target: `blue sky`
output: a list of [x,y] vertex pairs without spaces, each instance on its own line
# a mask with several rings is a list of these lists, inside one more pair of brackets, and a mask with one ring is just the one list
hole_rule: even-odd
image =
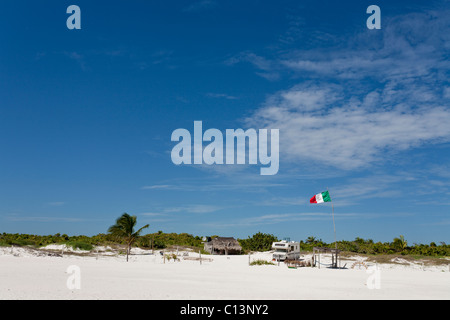
[[[138,216],[138,225],[150,224],[149,232],[185,232],[197,235],[218,235],[244,238],[259,231],[299,240],[314,236],[330,242],[334,239],[330,205],[309,205],[310,196],[329,188],[334,205],[338,240],[359,237],[388,242],[401,234],[411,243],[449,242],[450,218],[450,82],[450,5],[444,1],[376,1],[169,1],[18,1],[3,3],[0,18],[0,232],[44,234],[66,233],[70,235],[104,233],[123,211]],[[271,128],[280,130],[280,170],[276,176],[260,176],[258,166],[240,165],[221,165],[174,166],[169,153],[175,144],[170,138],[174,129],[185,128],[192,131],[195,120],[202,120],[204,129]],[[367,8],[371,3],[381,7],[381,30],[370,30],[366,28]],[[73,3],[81,8],[81,31],[66,28],[67,7]]]

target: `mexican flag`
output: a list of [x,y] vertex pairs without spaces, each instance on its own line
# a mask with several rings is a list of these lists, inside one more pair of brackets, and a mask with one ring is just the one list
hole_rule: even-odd
[[331,199],[328,191],[327,191],[317,194],[310,199],[310,203],[316,203],[331,202]]

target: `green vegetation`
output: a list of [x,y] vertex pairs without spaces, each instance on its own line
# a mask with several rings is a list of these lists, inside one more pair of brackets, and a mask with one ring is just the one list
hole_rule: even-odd
[[185,233],[178,234],[174,233],[164,233],[161,231],[156,232],[158,233],[148,234],[143,236],[139,239],[138,243],[141,247],[145,248],[162,249],[169,247],[178,246],[191,248],[197,251],[203,249],[203,245],[202,238],[198,236],[195,236]]
[[[117,237],[111,234],[100,234],[89,237],[84,235],[74,236],[62,235],[58,234],[52,235],[8,234],[4,233],[0,235],[0,246],[28,246],[36,248],[43,247],[52,244],[65,244],[70,247],[77,248],[84,250],[91,250],[95,246],[108,246],[127,245],[126,239]],[[147,249],[163,249],[178,246],[184,248],[190,248],[196,251],[203,250],[203,243],[201,237],[185,233],[178,234],[174,233],[165,233],[161,230],[156,233],[143,235],[137,238],[131,246]]]
[[67,246],[71,246],[74,249],[78,249],[87,251],[91,251],[93,249],[93,245],[89,243],[83,242],[77,241],[79,242],[70,242],[70,241],[66,243]]
[[[409,255],[421,257],[450,257],[450,246],[443,242],[438,245],[433,242],[429,244],[416,244],[409,246],[407,241],[402,234],[398,237],[394,238],[392,242],[375,242],[370,239],[363,239],[358,237],[352,241],[337,241],[337,248],[344,252],[373,255]],[[267,251],[271,249],[272,242],[279,241],[275,236],[268,234],[258,233],[247,239],[238,239],[244,252],[255,251]],[[314,247],[335,247],[335,243],[327,243],[313,236],[310,236],[305,240],[300,241],[302,252],[311,252]]]
[[8,234],[4,233],[0,235],[0,246],[28,246],[37,248],[53,244],[65,244],[74,248],[79,248],[85,250],[90,250],[95,245],[116,243],[110,235],[101,234],[90,237],[82,235],[69,237],[67,234],[43,235],[15,234]]
[[[375,242],[371,239],[363,239],[358,237],[352,241],[337,241],[337,248],[345,252],[373,255],[390,255],[394,254],[407,255],[438,257],[450,256],[450,245],[448,245],[443,242],[439,245],[437,245],[433,242],[428,245],[426,244],[415,244],[412,246],[408,246],[408,243],[402,234],[398,237],[394,238],[392,242]],[[312,251],[313,247],[335,247],[335,243],[326,244],[322,240],[318,240],[314,237],[308,237],[306,241],[301,241],[301,251]]]
[[240,244],[244,252],[255,251],[267,251],[271,250],[272,243],[278,241],[279,241],[278,238],[273,235],[259,232],[250,237],[247,238],[249,239],[237,239]]
[[180,259],[177,255],[172,253],[173,254],[166,254],[165,257],[169,262],[171,259],[175,261],[178,261],[179,263]]
[[[338,241],[337,245],[338,249],[348,253],[365,254],[380,259],[384,256],[402,256],[415,259],[446,257],[450,257],[450,246],[443,242],[437,244],[433,242],[429,244],[416,244],[410,245],[404,236],[398,236],[391,242],[375,242],[370,239],[357,238],[352,241]],[[0,246],[29,246],[37,248],[51,244],[65,244],[74,248],[78,248],[84,250],[92,250],[93,246],[108,246],[127,245],[127,240],[122,238],[115,237],[111,234],[100,234],[90,237],[82,235],[78,236],[68,236],[64,234],[46,235],[10,234],[4,233],[0,235]],[[138,237],[131,246],[139,247],[145,249],[161,249],[173,247],[190,248],[196,251],[201,251],[204,255],[202,238],[200,237],[185,233],[178,234],[174,233],[166,233],[159,231],[156,233],[148,234]],[[271,250],[271,243],[278,240],[276,236],[259,232],[246,239],[238,239],[244,254],[253,251],[266,251]],[[330,247],[334,248],[335,243],[326,243],[316,237],[310,236],[300,242],[302,252],[311,252],[314,247]]]

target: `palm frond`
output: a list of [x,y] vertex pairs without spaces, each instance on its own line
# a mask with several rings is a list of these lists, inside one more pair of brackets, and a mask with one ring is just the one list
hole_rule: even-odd
[[141,230],[148,228],[149,226],[149,224],[148,224],[144,226],[134,233],[133,234],[134,237],[139,237],[141,232],[143,231]]

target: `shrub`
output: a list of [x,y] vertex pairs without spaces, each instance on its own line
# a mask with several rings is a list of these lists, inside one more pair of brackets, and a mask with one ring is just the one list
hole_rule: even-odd
[[11,245],[7,243],[8,242],[0,241],[0,247],[8,247]]
[[274,263],[270,261],[263,260],[257,259],[259,260],[255,260],[250,263],[251,266],[258,265],[275,265]]
[[250,237],[252,238],[248,237],[248,239],[238,239],[239,242],[241,246],[244,251],[267,251],[271,250],[272,244],[274,242],[278,241],[277,237],[273,235],[259,232]]
[[92,244],[83,242],[68,242],[67,245],[72,247],[74,250],[78,249],[87,251],[91,251],[93,248]]
[[22,246],[31,246],[35,245],[35,242],[33,241],[22,239],[17,239],[19,240],[14,240],[10,242],[11,245]]

